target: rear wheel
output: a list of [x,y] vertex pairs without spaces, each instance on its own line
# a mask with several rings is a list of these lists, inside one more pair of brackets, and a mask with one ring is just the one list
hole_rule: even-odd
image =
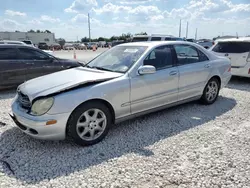
[[67,135],[71,138],[73,139],[76,144],[86,146],[95,144],[99,142],[106,136],[108,132],[112,122],[110,110],[103,104],[100,102],[92,102],[90,103],[86,103],[78,107],[72,114],[68,122],[67,129]]
[[218,79],[214,78],[213,78],[211,79],[210,79],[206,86],[205,86],[202,97],[201,98],[201,102],[205,104],[213,104],[216,100],[218,96],[220,88],[220,85]]

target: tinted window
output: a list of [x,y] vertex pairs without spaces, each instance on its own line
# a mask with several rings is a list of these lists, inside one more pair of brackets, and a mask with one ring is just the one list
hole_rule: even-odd
[[151,41],[161,41],[161,37],[153,37],[152,36]]
[[139,42],[144,41],[148,41],[148,37],[134,37],[132,41],[133,42]]
[[0,60],[9,60],[18,58],[16,56],[16,49],[12,48],[0,48]]
[[165,40],[166,41],[170,41],[173,40],[169,37],[166,37]]
[[249,52],[250,50],[250,42],[221,42],[217,43],[215,47],[212,50],[212,51],[220,53],[242,53]]
[[144,65],[150,65],[154,66],[157,70],[165,68],[168,68],[173,66],[173,61],[171,52],[171,48],[168,46],[160,46],[162,47],[155,48],[144,61]]
[[187,45],[174,45],[174,49],[175,49],[177,55],[178,63],[179,65],[183,65],[199,62],[199,57],[198,52],[194,47]]
[[209,60],[207,56],[202,52],[199,50],[198,49],[199,56],[199,60],[200,62],[207,61]]
[[36,50],[31,49],[27,48],[19,48],[20,53],[20,57],[21,59],[34,60],[42,60],[47,59],[50,57]]
[[22,41],[27,44],[32,44],[31,41]]

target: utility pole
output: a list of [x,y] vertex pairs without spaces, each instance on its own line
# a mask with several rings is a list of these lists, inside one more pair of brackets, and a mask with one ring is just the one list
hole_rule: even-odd
[[187,21],[186,34],[186,40],[188,37],[188,29],[189,23]]
[[196,27],[195,39],[196,41],[197,39],[197,29]]
[[179,37],[181,37],[181,21],[183,20],[180,19],[179,32]]
[[88,20],[89,34],[89,42],[91,42],[91,35],[90,22],[90,17],[88,12]]

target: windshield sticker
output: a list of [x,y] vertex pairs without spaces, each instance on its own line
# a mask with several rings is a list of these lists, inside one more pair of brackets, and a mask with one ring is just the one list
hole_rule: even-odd
[[127,49],[123,52],[131,53],[135,53],[139,50],[137,49]]

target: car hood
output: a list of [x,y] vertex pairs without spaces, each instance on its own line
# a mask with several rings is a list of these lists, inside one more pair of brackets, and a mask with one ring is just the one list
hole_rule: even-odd
[[86,68],[84,67],[76,67],[78,68],[74,68],[54,73],[44,76],[33,79],[26,82],[20,85],[18,88],[21,92],[29,97],[30,101],[31,101],[38,97],[42,97],[53,94],[71,89],[79,86],[83,86],[88,83],[93,83],[102,81],[106,81],[123,75],[122,73],[117,73]]

